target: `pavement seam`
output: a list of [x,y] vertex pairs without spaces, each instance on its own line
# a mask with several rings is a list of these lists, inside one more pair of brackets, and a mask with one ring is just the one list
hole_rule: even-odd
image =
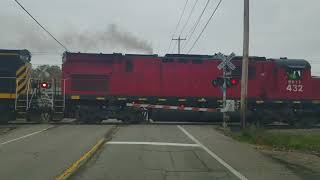
[[177,127],[193,141],[197,144],[201,146],[202,150],[203,149],[211,156],[226,168],[237,177],[241,180],[249,180],[239,172],[236,170],[222,159],[208,148],[205,146],[197,139],[193,136],[186,130],[181,126],[179,124]]
[[118,130],[118,126],[113,126],[108,132],[91,147],[89,151],[88,151],[84,154],[76,161],[73,163],[58,176],[57,175],[56,180],[65,180],[69,178],[76,173],[79,168],[86,164],[87,161],[95,155],[98,150],[101,149],[106,142],[111,140],[112,139],[112,135]]

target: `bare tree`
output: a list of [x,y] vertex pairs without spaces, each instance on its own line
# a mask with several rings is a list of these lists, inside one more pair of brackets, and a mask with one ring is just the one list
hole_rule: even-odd
[[61,68],[59,66],[55,65],[42,65],[40,66],[35,67],[37,68],[33,68],[31,76],[35,79],[40,79],[45,81],[49,81],[53,79],[57,79],[55,80],[60,81],[61,79]]

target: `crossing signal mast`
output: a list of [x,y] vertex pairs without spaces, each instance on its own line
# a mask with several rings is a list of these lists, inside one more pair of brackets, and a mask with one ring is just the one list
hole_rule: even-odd
[[223,112],[223,127],[227,127],[227,120],[228,122],[229,117],[227,113],[227,88],[230,87],[234,86],[238,84],[238,80],[235,79],[231,77],[231,71],[235,69],[236,68],[235,65],[233,65],[231,61],[235,56],[235,54],[233,53],[228,56],[223,55],[222,53],[218,53],[216,57],[222,61],[218,66],[217,68],[220,70],[223,70],[223,77],[219,77],[216,79],[212,81],[213,86],[220,86],[223,93],[223,108],[221,112]]

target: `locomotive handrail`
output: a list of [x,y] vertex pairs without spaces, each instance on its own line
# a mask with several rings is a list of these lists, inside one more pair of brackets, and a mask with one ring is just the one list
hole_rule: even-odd
[[30,82],[30,78],[27,83],[27,105],[26,109],[29,109],[28,103],[29,105],[28,101],[29,103],[29,96]]

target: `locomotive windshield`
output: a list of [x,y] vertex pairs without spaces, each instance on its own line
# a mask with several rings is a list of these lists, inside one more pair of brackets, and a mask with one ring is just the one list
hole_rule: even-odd
[[287,76],[288,80],[301,80],[302,78],[302,69],[289,69],[291,68],[287,69]]

